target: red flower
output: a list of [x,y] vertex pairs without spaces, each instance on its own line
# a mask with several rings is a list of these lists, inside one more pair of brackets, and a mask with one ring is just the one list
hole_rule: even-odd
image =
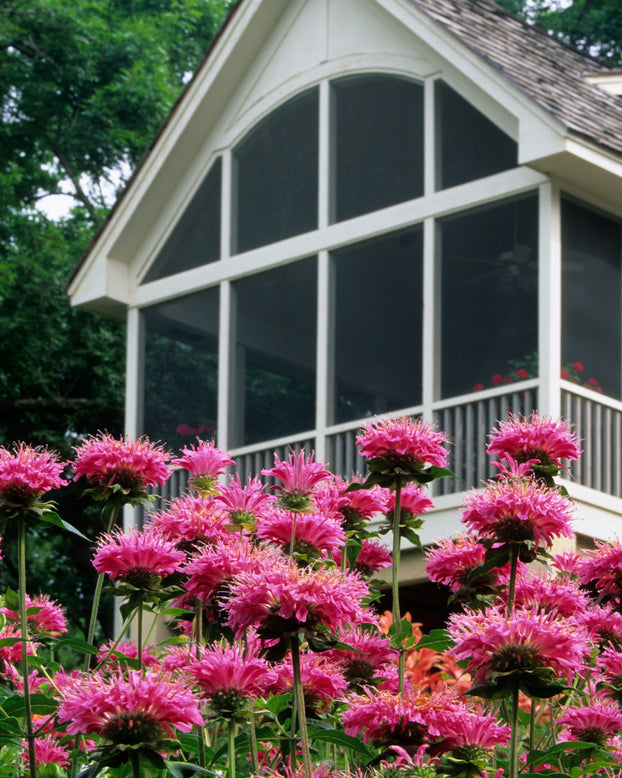
[[523,368],[521,368],[515,372],[515,377],[521,379],[525,379],[529,378],[529,374],[528,371]]
[[499,374],[496,374],[492,376],[491,381],[493,385],[499,385],[503,383],[504,381],[503,377]]
[[567,370],[566,369],[562,369],[560,374],[562,379],[567,380],[568,380],[569,376],[569,374]]
[[584,368],[583,364],[581,362],[577,361],[578,362],[573,363],[572,368],[574,370],[577,372],[583,372]]
[[472,391],[477,392],[477,391],[481,391],[484,389],[484,385],[482,383],[478,383],[474,385]]

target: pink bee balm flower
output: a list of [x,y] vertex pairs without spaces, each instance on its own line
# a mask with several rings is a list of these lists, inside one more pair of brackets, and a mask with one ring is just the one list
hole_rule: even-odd
[[618,705],[611,701],[597,700],[588,704],[572,708],[566,708],[558,720],[558,724],[564,729],[560,735],[561,740],[569,740],[593,743],[603,746],[616,736],[622,728],[622,713]]
[[[388,490],[377,485],[367,489],[359,489],[345,493],[348,500],[347,504],[340,509],[344,519],[343,523],[346,530],[353,530],[362,529],[366,523],[378,515],[386,513],[387,509]],[[343,488],[348,488],[346,483]]]
[[368,588],[362,580],[354,574],[320,566],[302,569],[284,562],[276,563],[255,571],[242,572],[232,583],[229,594],[224,598],[224,604],[229,612],[229,624],[240,638],[250,626],[256,626],[262,639],[280,638],[301,630],[312,636],[320,625],[335,630],[348,622],[361,623],[369,620],[359,603],[368,593]]
[[199,660],[190,662],[187,667],[187,676],[200,687],[202,693],[209,701],[209,710],[212,717],[229,720],[243,713],[247,707],[249,699],[262,696],[266,693],[270,667],[266,661],[253,654],[253,649],[246,649],[239,645],[216,644],[203,651]]
[[123,438],[117,439],[106,433],[88,438],[75,449],[76,460],[74,465],[75,479],[84,476],[107,496],[118,490],[130,500],[142,497],[147,486],[159,486],[168,480],[170,473],[167,463],[170,457],[162,448],[143,438],[132,441]]
[[278,456],[274,454],[274,466],[269,469],[263,469],[261,474],[280,480],[282,484],[272,487],[280,493],[279,501],[285,509],[298,512],[303,512],[309,509],[312,499],[312,490],[318,484],[332,477],[330,472],[324,468],[323,463],[315,461],[313,452],[306,458],[304,449],[297,452],[292,452],[287,460],[281,461]]
[[[38,768],[42,768],[46,765],[57,765],[62,768],[69,767],[70,763],[68,750],[60,744],[54,736],[50,735],[45,735],[36,738],[35,743],[35,754],[36,764]],[[23,740],[22,745],[25,749],[22,755],[25,759],[27,764],[29,764],[30,758],[27,741]],[[46,775],[51,774],[46,771]]]
[[361,434],[357,437],[356,442],[360,449],[361,456],[371,460],[384,460],[388,466],[420,470],[429,464],[444,468],[449,451],[444,446],[447,442],[446,436],[434,429],[432,425],[421,420],[405,417],[394,419],[383,419],[369,422],[363,425]]
[[186,469],[192,476],[188,484],[201,495],[205,497],[218,493],[217,483],[219,474],[224,473],[226,467],[235,465],[235,461],[227,454],[216,447],[213,442],[198,441],[197,447],[190,446],[182,448],[182,456],[172,461],[172,466]]
[[[348,684],[341,666],[323,654],[307,653],[300,653],[300,665],[305,705],[306,708],[319,708],[344,695],[348,689]],[[293,691],[293,670],[291,662],[287,660],[275,666],[271,676],[270,692],[277,694],[281,694]]]
[[470,709],[466,705],[462,708],[450,707],[445,710],[439,710],[434,713],[434,721],[442,740],[441,747],[443,751],[450,751],[452,755],[466,761],[474,760],[482,756],[482,751],[491,753],[498,745],[505,746],[509,741],[511,731],[509,727],[499,723],[494,716],[477,709]]
[[257,537],[261,540],[274,544],[283,549],[287,549],[290,545],[293,531],[294,535],[294,551],[298,553],[309,554],[316,556],[323,552],[331,552],[344,545],[346,541],[346,535],[338,521],[318,513],[296,513],[289,511],[273,511],[261,517],[257,529]]
[[[107,669],[113,668],[116,670],[128,665],[128,660],[136,660],[138,656],[138,648],[136,642],[132,641],[121,641],[115,644],[116,641],[111,640],[106,644],[101,646],[97,654],[97,663],[105,663]],[[149,646],[143,646],[141,651],[142,661],[142,666],[147,667],[159,666],[159,660],[157,656],[151,652]]]
[[40,448],[31,448],[22,443],[12,451],[4,447],[0,448],[0,503],[10,507],[33,507],[47,491],[59,488],[68,482],[60,476],[65,467],[65,463],[60,462],[55,454]]
[[[455,538],[447,538],[441,541],[433,548],[427,550],[425,555],[427,560],[426,574],[432,582],[443,584],[449,587],[452,592],[458,592],[466,586],[469,573],[484,563],[486,551],[483,545],[477,542],[475,536],[463,534]],[[496,571],[493,570],[481,580],[477,579],[475,584],[479,589],[493,586],[497,580]]]
[[217,502],[209,498],[192,495],[187,495],[170,502],[165,510],[156,512],[149,516],[148,531],[161,535],[165,539],[175,543],[180,550],[193,551],[199,546],[218,542],[227,538],[229,534],[226,529],[226,515]]
[[[434,504],[430,498],[426,495],[422,487],[412,484],[405,484],[400,491],[400,509],[402,518],[406,514],[413,516],[418,516],[423,514],[434,508]],[[387,509],[391,514],[392,518],[396,505],[396,492],[391,492],[387,499]]]
[[343,669],[346,680],[354,687],[362,685],[369,685],[377,675],[383,675],[386,670],[397,663],[398,653],[396,649],[392,648],[388,636],[379,632],[366,632],[356,627],[347,627],[339,631],[338,638],[345,645],[350,646],[352,650],[340,648],[331,649],[324,654],[340,665]]
[[[26,601],[27,619],[29,630],[42,635],[56,636],[67,631],[65,612],[64,608],[56,603],[47,595],[39,595],[33,598],[26,594]],[[4,614],[9,620],[19,621],[20,617],[18,613],[5,608],[0,608],[0,613]]]
[[148,670],[143,673],[132,670],[116,671],[105,677],[97,673],[81,674],[65,678],[60,686],[61,702],[58,712],[59,721],[68,723],[66,729],[69,734],[98,734],[116,745],[135,745],[143,743],[156,749],[163,738],[173,737],[175,730],[187,733],[196,725],[203,725],[198,701],[183,681],[173,679],[159,671]]
[[572,537],[573,533],[571,523],[575,515],[573,504],[559,492],[551,489],[532,480],[509,480],[505,479],[490,484],[484,492],[474,491],[465,498],[462,517],[463,523],[473,532],[499,543],[529,541],[533,542],[536,550],[549,548],[558,536]]
[[562,466],[562,459],[575,460],[579,458],[581,451],[568,423],[560,419],[555,420],[548,417],[541,417],[533,412],[530,417],[511,416],[507,422],[501,422],[498,427],[492,431],[486,453],[491,455],[495,454],[502,459],[505,454],[520,462],[529,459],[537,459],[544,466],[552,465],[558,468]]
[[138,588],[157,588],[162,578],[180,570],[185,558],[185,553],[176,549],[173,543],[152,532],[143,532],[133,529],[127,534],[117,529],[111,533],[102,535],[98,540],[96,552],[93,560],[93,564],[98,573],[107,573],[114,582],[124,581]]
[[529,675],[539,668],[549,669],[557,678],[561,677],[571,681],[577,671],[582,667],[583,659],[588,651],[586,630],[575,620],[561,619],[555,614],[547,613],[536,608],[526,609],[515,608],[509,618],[504,608],[492,608],[486,611],[451,614],[449,621],[449,631],[456,644],[451,653],[457,659],[469,659],[467,671],[472,673],[476,683],[494,683],[497,678],[506,678],[509,673],[519,678],[523,674]]
[[220,493],[216,496],[215,500],[222,505],[231,525],[251,530],[255,528],[257,522],[272,506],[275,501],[274,497],[264,492],[264,486],[258,478],[249,478],[246,485],[242,486],[237,473],[230,481],[227,487],[221,488]]
[[582,618],[589,602],[588,595],[580,589],[577,582],[564,578],[553,578],[542,573],[536,574],[527,567],[517,577],[514,603],[522,608],[540,607],[549,612],[557,614],[565,618],[573,617]]
[[614,597],[619,599],[622,594],[622,544],[618,538],[608,542],[595,541],[595,549],[586,552],[579,568],[579,576],[582,583],[587,585],[593,582],[602,596],[608,599]]
[[[369,578],[374,572],[392,566],[392,556],[388,548],[378,541],[365,538],[362,542],[361,548],[354,564],[354,570],[360,574],[363,578]],[[341,549],[336,549],[332,551],[332,557],[337,565],[341,567],[342,559],[342,553]]]
[[347,698],[348,706],[342,716],[346,734],[356,736],[362,734],[364,742],[372,742],[375,746],[398,745],[411,750],[423,745],[431,737],[437,737],[439,733],[433,716],[438,710],[457,705],[449,692],[431,694],[410,686],[403,694],[380,690],[365,690],[359,695],[351,695]]
[[583,618],[583,622],[588,630],[590,640],[599,644],[605,647],[611,647],[616,650],[622,651],[622,614],[616,611],[597,605],[593,605],[586,610]]

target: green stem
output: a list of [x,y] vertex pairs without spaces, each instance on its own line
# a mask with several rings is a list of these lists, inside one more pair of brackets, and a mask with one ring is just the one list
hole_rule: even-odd
[[29,759],[29,770],[31,778],[36,778],[37,773],[36,762],[35,742],[29,684],[28,655],[27,649],[28,641],[26,603],[26,544],[25,517],[20,515],[18,521],[18,566],[21,636],[22,658],[22,672],[24,688],[24,699]]
[[296,700],[298,710],[300,734],[303,762],[305,778],[312,778],[312,771],[306,717],[303,686],[301,672],[300,659],[299,638],[297,634],[293,634],[291,640],[291,645],[294,691],[294,696]]
[[249,719],[250,729],[251,760],[251,762],[254,776],[259,773],[259,766],[258,751],[256,731],[255,720],[255,713],[251,710]]
[[[194,639],[195,643],[195,653],[197,661],[201,659],[201,647],[203,635],[203,602],[197,597],[195,601]],[[196,729],[198,742],[198,750],[199,766],[205,769],[206,765],[205,736],[205,725],[197,725]]]
[[289,553],[290,559],[293,559],[295,545],[296,535],[296,512],[292,512],[293,520],[292,524],[292,528],[290,542]]
[[236,725],[234,721],[231,719],[228,723],[228,749],[229,771],[229,778],[235,778],[236,773],[235,762],[235,731]]
[[[92,645],[96,626],[99,607],[105,577],[105,573],[99,573],[97,581],[92,606],[87,637],[87,643]],[[107,523],[104,521],[106,533],[110,533],[116,522],[121,507],[120,503],[119,504],[105,505],[101,513],[103,521],[107,507],[110,511],[110,515]],[[84,670],[85,672],[89,671],[91,656],[87,655],[85,659]]]
[[138,670],[142,672],[143,666],[142,650],[143,646],[143,601],[142,598],[137,609],[138,613],[137,626],[137,650]]
[[401,617],[399,597],[399,571],[401,548],[400,519],[401,519],[401,482],[398,477],[396,486],[394,516],[393,525],[393,547],[392,576],[393,624],[397,638],[398,662],[399,694],[402,695],[404,691],[405,679],[405,658],[403,646],[401,638]]
[[511,726],[510,754],[509,765],[509,778],[517,778],[518,772],[518,728],[519,692],[518,683],[515,683],[512,695]]
[[510,548],[510,573],[508,595],[508,618],[512,615],[515,593],[518,559],[518,548],[513,544]]

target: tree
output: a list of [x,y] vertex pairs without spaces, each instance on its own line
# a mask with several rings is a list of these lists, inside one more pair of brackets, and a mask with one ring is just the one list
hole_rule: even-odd
[[[145,152],[224,19],[233,0],[0,0],[0,101],[0,332],[0,445],[19,440],[52,446],[68,457],[76,436],[105,430],[118,435],[123,429],[124,353],[124,325],[71,308],[65,289],[69,276],[130,173]],[[60,601],[70,605],[79,622],[86,623],[92,573],[88,543],[73,536],[60,535],[55,529],[39,533],[30,561],[32,592],[55,590]],[[78,499],[78,485],[61,507],[61,513],[91,538],[99,530],[96,511]],[[50,220],[37,206],[45,196],[64,193],[72,205],[67,217]],[[12,559],[13,527],[1,527],[5,558]],[[79,585],[66,579],[70,559],[82,561]],[[15,585],[15,572],[7,563],[2,570],[2,585]]]
[[[0,0],[0,93],[2,109],[0,140],[0,317],[3,335],[0,345],[0,443],[20,439],[66,448],[73,435],[105,429],[115,433],[122,430],[124,353],[123,326],[70,308],[65,289],[67,280],[119,190],[147,148],[223,20],[232,0],[71,0]],[[36,206],[46,195],[63,193],[74,203],[68,217],[52,222]]]
[[602,63],[614,68],[622,67],[622,4],[617,0],[574,0],[570,3],[558,0],[496,0],[499,4],[530,22],[546,30],[564,42],[596,58]]

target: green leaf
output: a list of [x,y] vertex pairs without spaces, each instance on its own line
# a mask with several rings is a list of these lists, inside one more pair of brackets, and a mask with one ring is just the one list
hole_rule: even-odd
[[83,639],[76,637],[69,637],[67,638],[62,638],[55,643],[55,649],[69,648],[79,653],[93,655],[98,653],[99,649]]
[[310,740],[317,742],[321,742],[332,743],[352,750],[369,759],[375,751],[361,741],[338,730],[328,729],[310,725],[308,731]]
[[423,635],[415,645],[415,649],[428,648],[441,653],[447,651],[453,646],[453,642],[448,631],[444,629],[433,629],[427,634]]
[[72,533],[89,542],[91,540],[72,525],[62,519],[55,511],[47,510],[37,517],[40,520],[51,524]]
[[[58,702],[49,696],[42,694],[32,694],[30,698],[32,713],[44,715],[55,713],[58,707]],[[23,695],[13,695],[3,702],[2,707],[5,713],[9,716],[13,716],[17,718],[23,718],[26,714]]]
[[4,601],[6,608],[14,612],[18,612],[20,608],[19,594],[11,588],[7,588],[4,597]]
[[187,778],[198,773],[208,773],[212,775],[221,775],[213,771],[210,771],[197,765],[183,762],[173,762],[165,760],[165,766],[170,775],[171,775],[175,778]]
[[532,749],[527,755],[527,764],[532,767],[536,767],[553,761],[568,754],[570,752],[579,752],[593,750],[597,749],[600,750],[596,744],[583,741],[567,741],[555,745],[545,750]]

